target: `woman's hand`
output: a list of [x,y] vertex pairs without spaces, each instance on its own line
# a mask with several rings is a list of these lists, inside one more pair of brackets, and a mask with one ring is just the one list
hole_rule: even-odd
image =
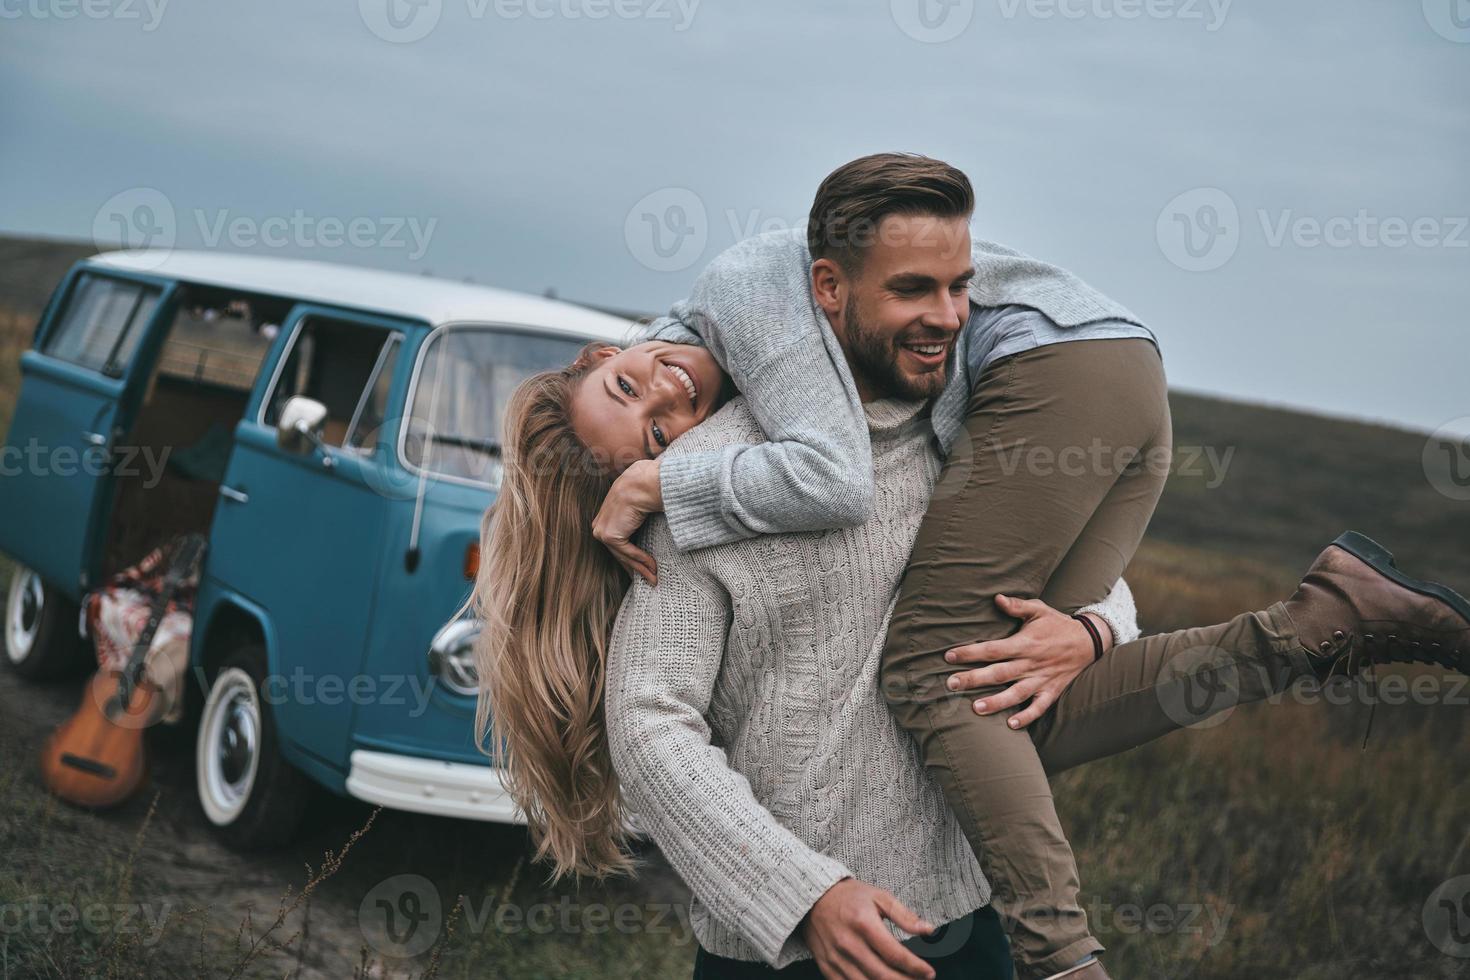
[[[1019,730],[1043,715],[1051,707],[1080,672],[1095,660],[1091,638],[1082,624],[1037,599],[1018,599],[997,595],[995,601],[1003,612],[1022,621],[1020,631],[1004,639],[964,645],[946,652],[946,662],[953,664],[986,663],[990,666],[956,672],[947,680],[950,691],[966,691],[1009,684],[1005,689],[976,700],[972,708],[980,715],[989,715],[1030,701],[1029,705],[1009,719],[1008,725]],[[1099,629],[1105,651],[1113,645],[1111,628],[1098,616],[1086,614]]]
[[631,542],[631,538],[643,524],[649,514],[663,512],[658,460],[640,460],[630,465],[613,483],[592,525],[593,536],[607,547],[630,575],[640,575],[651,585],[657,585],[657,567],[653,557]]

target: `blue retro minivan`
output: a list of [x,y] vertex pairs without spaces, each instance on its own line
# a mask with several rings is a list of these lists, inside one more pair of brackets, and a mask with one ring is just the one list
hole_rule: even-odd
[[204,814],[229,844],[244,848],[282,844],[296,832],[314,784],[386,807],[469,819],[515,822],[520,816],[472,734],[477,680],[470,654],[477,625],[455,615],[467,599],[477,563],[481,515],[495,497],[500,475],[499,423],[511,390],[529,374],[568,363],[588,340],[624,341],[631,321],[571,304],[467,284],[297,260],[168,250],[109,252],[77,263],[57,288],[21,361],[22,382],[5,451],[15,465],[0,479],[0,549],[19,564],[5,600],[4,661],[32,679],[64,670],[87,648],[83,595],[161,542],[192,530],[208,534],[189,643],[198,797]]

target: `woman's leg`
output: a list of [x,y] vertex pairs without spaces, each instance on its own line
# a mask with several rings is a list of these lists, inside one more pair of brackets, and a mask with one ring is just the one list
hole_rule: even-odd
[[1171,443],[1166,384],[1158,351],[1145,339],[1064,342],[997,361],[976,385],[962,438],[954,446],[924,520],[900,592],[884,650],[882,684],[894,716],[915,738],[925,762],[959,819],[993,889],[992,903],[1006,925],[1021,978],[1048,977],[1103,947],[1090,933],[1080,904],[1075,863],[1055,812],[1047,775],[1029,734],[1007,727],[1007,712],[982,718],[969,709],[975,692],[952,696],[943,686],[953,668],[942,657],[954,645],[1009,636],[1017,624],[994,606],[995,594],[1042,597],[1063,609],[1101,600],[1120,576],[1141,539],[1167,476]]
[[1373,663],[1427,663],[1470,675],[1470,601],[1445,587],[1407,577],[1381,545],[1349,532],[1322,552],[1290,599],[1256,612],[1244,613],[1223,624],[1146,637],[1118,646],[1081,673],[1048,713],[1031,726],[1032,736],[1047,771],[1053,773],[1133,747],[1176,729],[1201,724],[1238,706],[1282,692],[1298,680],[1322,681],[1336,672],[1352,676]]

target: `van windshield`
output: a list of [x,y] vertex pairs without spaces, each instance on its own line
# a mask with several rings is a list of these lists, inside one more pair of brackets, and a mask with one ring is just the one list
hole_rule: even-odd
[[533,374],[566,366],[574,360],[586,341],[575,337],[563,337],[476,326],[457,326],[442,330],[431,339],[420,360],[402,448],[406,462],[430,473],[482,483],[495,489],[500,485],[502,424],[506,405],[516,386]]

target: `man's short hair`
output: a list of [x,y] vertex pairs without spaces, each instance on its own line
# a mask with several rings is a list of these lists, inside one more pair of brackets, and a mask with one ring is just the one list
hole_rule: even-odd
[[976,205],[971,183],[963,172],[944,162],[917,154],[884,153],[861,157],[834,170],[819,186],[809,217],[807,236],[812,259],[830,258],[851,272],[860,266],[861,251],[877,241],[878,225],[890,215],[928,215],[943,218],[970,218]]

